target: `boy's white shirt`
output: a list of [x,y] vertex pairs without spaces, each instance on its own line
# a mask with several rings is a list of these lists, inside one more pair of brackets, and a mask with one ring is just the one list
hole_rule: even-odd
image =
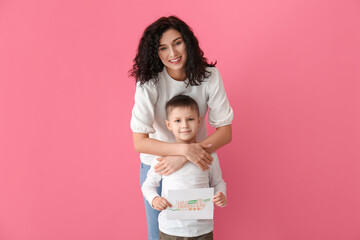
[[[151,205],[154,198],[159,195],[157,194],[156,189],[160,184],[161,179],[163,180],[162,185],[162,197],[167,198],[167,194],[169,189],[173,190],[186,189],[203,188],[214,187],[215,195],[220,192],[224,193],[226,196],[226,184],[222,178],[222,176],[219,161],[216,153],[212,153],[213,162],[209,170],[203,171],[194,164],[190,162],[188,162],[179,170],[168,176],[162,176],[155,172],[154,168],[158,161],[153,161],[150,169],[148,172],[147,178],[143,184],[142,189],[143,194],[146,199]],[[162,211],[159,215],[159,229],[166,234],[187,237],[192,237],[202,235],[212,231],[213,229],[213,219],[187,220],[167,220],[166,211]]]

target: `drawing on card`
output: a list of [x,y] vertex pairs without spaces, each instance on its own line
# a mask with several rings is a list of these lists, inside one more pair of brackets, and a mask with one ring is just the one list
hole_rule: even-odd
[[207,203],[212,199],[208,198],[206,199],[188,200],[189,201],[181,200],[176,200],[176,203],[174,207],[173,208],[169,208],[169,210],[174,211],[199,211],[203,210],[206,206]]
[[213,203],[211,200],[214,195],[214,188],[201,188],[199,189],[177,190],[169,190],[167,198],[173,207],[166,209],[167,219],[213,219],[213,210],[214,208]]

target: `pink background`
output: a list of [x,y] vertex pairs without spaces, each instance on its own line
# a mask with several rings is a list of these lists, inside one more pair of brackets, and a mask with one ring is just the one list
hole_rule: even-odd
[[207,57],[211,60],[217,60],[235,115],[232,143],[219,151],[224,177],[228,184],[229,206],[215,210],[215,239],[264,240],[356,240],[360,239],[360,20],[360,1],[351,0],[338,1],[316,0],[254,0],[202,1],[198,0],[170,1],[145,1],[133,0],[126,3],[114,0],[94,1],[17,1],[1,0],[0,8],[0,240],[146,239],[145,214],[139,184],[139,158],[132,145],[131,132],[129,125],[135,87],[133,79],[127,77],[139,39],[145,27],[160,16],[174,14],[184,19],[193,28]]

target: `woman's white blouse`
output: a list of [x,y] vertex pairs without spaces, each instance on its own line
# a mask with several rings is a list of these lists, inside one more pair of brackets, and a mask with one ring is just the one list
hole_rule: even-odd
[[[159,74],[159,81],[156,83],[150,81],[142,85],[137,84],[135,96],[135,103],[132,111],[131,128],[133,132],[149,134],[149,137],[155,139],[166,142],[174,142],[175,140],[172,132],[168,130],[165,123],[166,115],[165,107],[167,102],[176,95],[187,95],[196,100],[199,106],[200,113],[202,120],[197,136],[198,143],[207,137],[207,133],[206,124],[204,119],[208,110],[208,119],[211,126],[216,128],[231,124],[233,117],[233,111],[229,103],[219,71],[216,67],[208,67],[207,70],[211,72],[211,76],[206,79],[200,86],[186,86],[186,81],[177,81],[169,76],[165,67]],[[141,153],[140,158],[143,163],[150,165],[152,161],[156,156],[148,154]]]

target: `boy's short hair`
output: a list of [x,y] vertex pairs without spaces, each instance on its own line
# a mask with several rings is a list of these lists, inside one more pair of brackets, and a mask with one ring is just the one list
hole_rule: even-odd
[[173,108],[180,107],[188,107],[196,111],[197,115],[200,116],[199,106],[195,100],[189,96],[185,95],[177,95],[167,102],[165,109],[166,109],[166,116],[168,116],[172,110]]

